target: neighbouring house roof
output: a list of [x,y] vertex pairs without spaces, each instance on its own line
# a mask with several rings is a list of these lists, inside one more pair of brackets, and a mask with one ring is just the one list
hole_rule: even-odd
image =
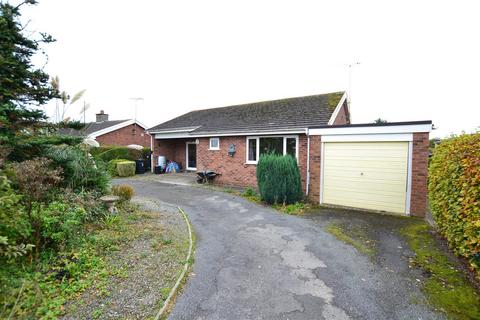
[[193,111],[148,129],[149,133],[171,133],[176,132],[191,135],[197,135],[223,133],[236,132],[234,133],[249,132],[288,131],[302,129],[312,126],[327,125],[337,107],[341,102],[345,101],[345,91],[332,93],[268,101]]
[[[130,119],[124,120],[115,120],[98,122],[94,122],[86,123],[85,126],[81,129],[64,128],[59,130],[58,133],[65,135],[76,136],[82,136],[96,138],[96,137],[119,129],[132,124],[136,122]],[[145,129],[147,127],[137,122],[137,125]]]

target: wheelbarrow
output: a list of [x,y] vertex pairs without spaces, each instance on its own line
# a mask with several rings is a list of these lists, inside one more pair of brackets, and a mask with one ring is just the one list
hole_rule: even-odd
[[196,172],[197,176],[197,183],[202,184],[206,183],[210,183],[218,176],[222,174],[218,173],[217,173],[213,171],[205,170],[207,171],[200,171]]

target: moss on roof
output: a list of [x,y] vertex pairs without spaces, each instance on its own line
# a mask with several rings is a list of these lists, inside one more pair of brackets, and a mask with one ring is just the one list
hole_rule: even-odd
[[328,106],[332,112],[333,112],[344,94],[344,92],[336,92],[332,93],[329,93],[328,96]]

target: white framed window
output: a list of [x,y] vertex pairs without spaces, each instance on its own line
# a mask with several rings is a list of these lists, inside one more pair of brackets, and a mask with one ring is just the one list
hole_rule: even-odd
[[273,152],[282,155],[290,154],[291,155],[298,159],[298,135],[292,136],[271,136],[249,137],[246,138],[246,164],[257,164],[259,159],[261,155],[265,153],[269,153]]
[[218,138],[210,138],[209,141],[209,150],[220,150],[220,138],[216,137]]

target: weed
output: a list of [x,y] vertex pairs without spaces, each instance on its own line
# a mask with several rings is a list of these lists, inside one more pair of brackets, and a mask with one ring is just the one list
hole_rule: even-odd
[[372,240],[368,240],[366,236],[362,230],[358,228],[354,230],[349,230],[347,235],[347,230],[337,223],[331,223],[326,227],[326,231],[335,236],[339,240],[349,245],[353,246],[356,250],[365,255],[371,258],[375,256],[374,243]]
[[297,203],[289,204],[290,205],[282,204],[284,205],[276,204],[272,205],[272,207],[284,213],[292,215],[300,215],[304,213],[309,207],[310,206],[302,202],[295,202]]

